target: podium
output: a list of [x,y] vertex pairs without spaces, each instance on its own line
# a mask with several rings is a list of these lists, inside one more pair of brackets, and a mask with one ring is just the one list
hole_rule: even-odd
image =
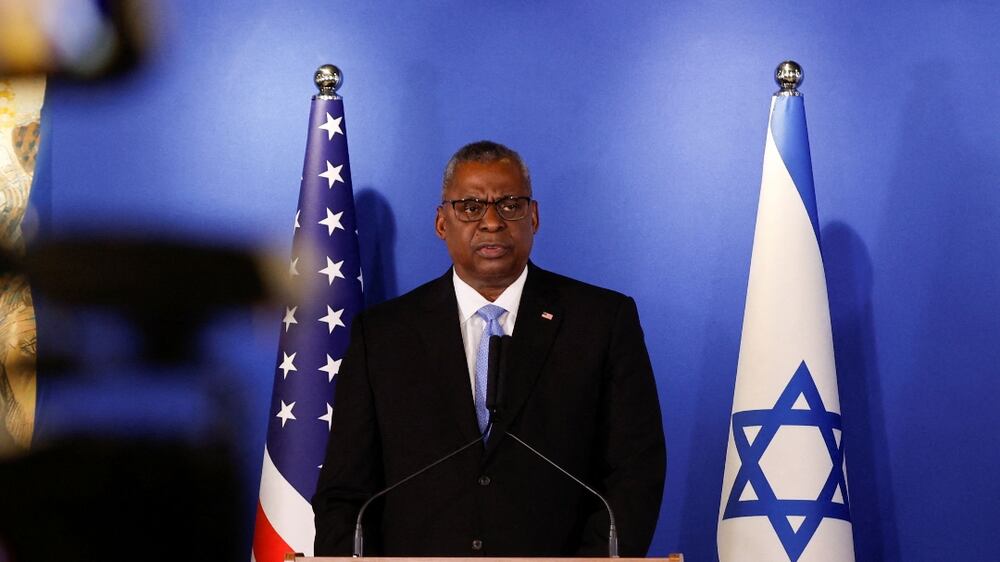
[[[406,557],[394,558],[374,556],[366,556],[359,558],[353,558],[349,556],[339,556],[316,558],[309,556],[301,556],[297,554],[286,554],[284,562],[433,562],[595,562],[595,560],[606,560],[604,558],[514,558],[475,556],[471,556],[464,558],[424,558]],[[614,558],[619,562],[684,562],[684,554],[672,553],[663,558]]]

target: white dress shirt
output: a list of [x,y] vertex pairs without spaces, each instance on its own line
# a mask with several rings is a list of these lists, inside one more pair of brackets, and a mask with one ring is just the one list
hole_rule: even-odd
[[475,364],[480,342],[487,323],[477,314],[478,310],[488,304],[493,304],[507,310],[499,319],[504,335],[513,335],[519,304],[527,276],[527,265],[514,282],[504,290],[496,300],[491,302],[462,280],[453,269],[453,280],[458,304],[460,324],[471,384],[473,400],[475,396]]

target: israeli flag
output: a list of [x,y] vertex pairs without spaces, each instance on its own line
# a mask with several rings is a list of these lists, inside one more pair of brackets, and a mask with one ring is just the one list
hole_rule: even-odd
[[781,93],[772,98],[737,372],[717,534],[720,561],[854,561],[840,411],[827,290],[824,274],[803,97]]

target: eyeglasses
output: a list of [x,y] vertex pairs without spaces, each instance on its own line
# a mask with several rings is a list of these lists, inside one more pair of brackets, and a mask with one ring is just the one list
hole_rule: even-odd
[[464,222],[477,222],[485,216],[488,206],[494,206],[498,214],[503,220],[512,221],[520,220],[526,217],[530,206],[531,198],[526,196],[506,196],[491,202],[473,198],[442,201],[442,205],[450,204],[454,210],[458,219]]

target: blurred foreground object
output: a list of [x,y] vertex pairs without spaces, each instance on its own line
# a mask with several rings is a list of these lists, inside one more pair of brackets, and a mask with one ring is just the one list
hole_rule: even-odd
[[174,365],[199,362],[197,339],[199,329],[212,317],[227,310],[264,302],[272,292],[279,291],[278,273],[271,272],[266,264],[255,256],[236,248],[215,247],[142,237],[77,237],[34,245],[18,267],[23,268],[35,290],[52,301],[72,308],[105,310],[128,320],[135,329],[140,346],[138,360],[146,364]]
[[237,560],[244,551],[238,540],[240,529],[237,499],[239,491],[235,471],[224,449],[195,448],[183,442],[78,438],[44,448],[29,455],[0,464],[0,496],[4,501],[0,514],[0,560],[16,562],[176,561],[195,556],[211,560]]
[[[46,81],[44,76],[0,79],[0,247],[16,256],[22,256],[24,249],[22,226],[32,185],[40,140],[40,112],[43,103]],[[36,345],[35,313],[29,286],[24,276],[8,272],[0,275],[0,415],[0,455],[4,449],[27,449],[31,442],[34,428],[37,386],[35,365]]]
[[59,74],[82,78],[89,78],[122,72],[134,67],[148,48],[151,18],[148,2],[137,0],[2,0],[0,4],[0,76],[24,74]]
[[266,262],[248,251],[146,237],[78,234],[69,239],[37,241],[23,257],[9,251],[0,257],[0,274],[19,274],[30,281],[38,306],[40,413],[32,450],[0,461],[0,561],[33,562],[49,561],[76,562],[131,560],[162,561],[185,559],[193,554],[215,560],[236,560],[245,555],[240,506],[241,484],[231,448],[242,416],[239,403],[218,373],[225,368],[206,359],[204,334],[216,319],[267,301],[274,292]]

